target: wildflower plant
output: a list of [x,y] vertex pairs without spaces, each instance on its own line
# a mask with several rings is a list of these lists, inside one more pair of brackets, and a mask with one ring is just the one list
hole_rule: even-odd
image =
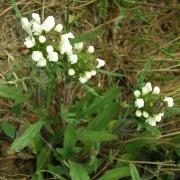
[[66,74],[79,80],[79,82],[83,84],[87,82],[92,77],[96,75],[98,69],[103,67],[105,65],[105,61],[96,57],[94,52],[95,50],[93,46],[85,47],[84,46],[83,42],[76,43],[72,44],[71,40],[75,38],[72,32],[65,32],[62,24],[56,24],[53,16],[48,16],[43,22],[40,17],[39,14],[33,13],[30,21],[25,17],[21,18],[22,29],[29,35],[25,39],[24,45],[30,50],[32,60],[36,63],[37,66],[41,68],[48,66],[53,63],[61,64],[62,69]]
[[[89,38],[82,38],[84,34],[79,38],[68,30],[70,26],[68,20],[65,26],[56,22],[54,16],[49,16],[42,21],[39,14],[33,13],[30,20],[25,17],[21,17],[21,22],[22,28],[26,33],[24,44],[27,50],[22,59],[22,64],[18,63],[21,59],[13,59],[19,65],[17,70],[22,69],[22,71],[18,71],[18,77],[14,72],[16,72],[16,66],[12,66],[12,71],[16,76],[16,81],[11,81],[7,80],[7,85],[0,86],[0,96],[4,98],[8,98],[9,102],[13,104],[12,117],[16,120],[13,125],[17,123],[16,129],[8,122],[4,123],[2,129],[13,141],[9,150],[12,153],[24,150],[25,155],[30,153],[30,159],[33,159],[33,167],[30,175],[33,180],[40,179],[60,179],[85,180],[94,179],[103,180],[108,179],[110,180],[131,177],[131,179],[141,179],[138,170],[147,160],[146,158],[149,154],[154,156],[154,151],[163,154],[162,150],[157,149],[170,144],[168,154],[174,145],[169,137],[156,128],[154,128],[163,118],[168,109],[174,106],[173,98],[161,95],[159,86],[153,87],[149,81],[145,85],[131,93],[135,96],[128,101],[124,100],[124,94],[127,95],[127,91],[123,93],[121,79],[124,75],[117,72],[100,71],[107,75],[106,76],[108,87],[82,85],[94,77],[105,64],[104,60],[96,56],[97,50],[91,45],[87,46],[86,42]],[[146,164],[147,168],[152,165],[157,166],[158,172],[152,174],[152,178],[157,178],[163,164],[162,162],[151,162]],[[131,121],[131,117],[136,117],[140,125],[149,124],[141,131],[137,131],[137,123]],[[138,87],[144,80],[144,74],[148,66],[145,64],[144,69],[138,79]],[[151,178],[150,171],[148,171],[148,176],[142,175],[144,179]],[[23,61],[28,60],[28,68],[23,71],[27,64]],[[169,156],[164,158],[164,162],[169,165],[167,161]],[[163,135],[168,138],[166,142],[162,139]],[[161,137],[162,143],[156,143]],[[140,173],[143,172],[144,166],[142,166]],[[117,77],[119,82],[114,82]],[[136,163],[141,165],[136,167]],[[170,133],[171,137],[175,134]],[[11,83],[15,83],[16,87]],[[5,118],[9,119],[9,115]],[[164,168],[162,172],[164,175]]]
[[135,98],[135,102],[134,102],[136,110],[135,115],[139,118],[144,119],[146,123],[150,124],[152,126],[156,126],[156,123],[161,121],[168,106],[169,107],[173,107],[174,104],[173,99],[172,97],[164,97],[161,95],[160,94],[160,89],[157,85],[153,88],[150,82],[148,82],[139,90],[135,90],[134,93]]

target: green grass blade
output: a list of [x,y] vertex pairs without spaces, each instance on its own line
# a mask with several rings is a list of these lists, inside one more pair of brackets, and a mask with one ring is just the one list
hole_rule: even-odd
[[17,4],[15,0],[11,0],[13,9],[15,10],[16,14],[17,17],[21,19],[22,17],[22,15],[20,11],[17,6]]

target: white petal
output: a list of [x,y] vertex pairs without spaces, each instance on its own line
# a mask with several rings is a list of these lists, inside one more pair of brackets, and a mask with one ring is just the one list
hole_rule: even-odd
[[135,105],[136,107],[140,108],[144,107],[144,100],[141,98],[137,99],[136,98]]
[[153,90],[153,94],[155,94],[159,95],[160,93],[160,88],[157,86],[155,86]]
[[94,50],[95,52],[94,46],[89,46],[87,52],[90,53],[94,53]]
[[41,35],[43,30],[41,25],[35,21],[33,22],[32,23],[32,30],[34,33],[34,35]]
[[82,77],[82,75],[79,79],[80,83],[84,84],[85,83],[89,80],[85,77]]
[[41,59],[41,60],[37,62],[37,66],[39,67],[43,67],[46,66],[46,59],[45,58]]
[[72,48],[73,48],[71,44],[70,43],[69,39],[65,36],[63,36],[62,34],[61,39],[59,46],[59,50],[61,54],[67,53],[68,54],[72,54]]
[[73,64],[77,63],[78,59],[78,58],[77,54],[70,54],[68,57],[68,61],[72,62],[70,63]]
[[95,60],[99,63],[98,64],[96,67],[96,68],[100,68],[104,66],[105,65],[105,61],[101,59],[100,60],[99,58]]
[[61,32],[63,28],[63,25],[61,24],[57,24],[54,30],[57,32]]
[[49,61],[56,62],[58,61],[58,53],[56,52],[51,52],[53,53],[49,53],[47,57],[49,60]]
[[152,91],[152,86],[150,82],[149,82],[145,84],[145,87],[147,87],[149,93],[150,92]]
[[36,13],[32,13],[32,17],[34,21],[35,20],[38,24],[39,22],[39,25],[41,20],[39,14]]
[[32,54],[32,56],[31,56],[33,60],[37,62],[41,60],[42,58],[43,60],[43,55],[41,51],[33,51]]
[[45,20],[42,25],[42,29],[46,31],[47,32],[51,31],[54,27],[55,25],[55,21],[53,16],[48,16]]
[[173,107],[174,105],[173,98],[171,97],[166,97],[165,96],[164,101],[167,102],[167,106],[169,107]]
[[86,78],[89,79],[92,77],[91,72],[86,71],[85,74]]
[[25,40],[24,44],[27,48],[31,48],[35,46],[35,39],[30,37],[31,36],[29,36],[25,38]]
[[46,48],[47,53],[53,53],[54,49],[51,45],[48,45]]
[[162,117],[161,113],[154,115],[155,120],[158,122],[160,122],[162,118]]
[[149,117],[146,121],[148,123],[152,126],[156,126],[156,121],[153,117]]
[[31,36],[32,36],[32,32],[31,27],[32,25],[26,17],[25,17],[21,18],[21,20],[22,28]]
[[91,73],[92,76],[95,76],[96,75],[96,71],[94,70],[92,70]]
[[142,88],[142,95],[145,95],[149,93],[149,91],[147,87],[145,86],[143,87]]

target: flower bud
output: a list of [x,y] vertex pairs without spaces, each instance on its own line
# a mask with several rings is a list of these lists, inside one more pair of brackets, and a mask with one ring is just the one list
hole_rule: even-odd
[[94,53],[94,46],[89,46],[87,52],[90,53]]
[[54,30],[57,32],[61,32],[63,28],[63,25],[61,24],[57,24]]
[[140,110],[136,110],[136,113],[135,113],[137,117],[141,117],[142,116],[142,112]]
[[160,93],[160,88],[157,86],[155,86],[153,90],[153,94],[155,94],[159,95]]
[[138,97],[136,98],[140,97],[141,93],[139,90],[135,90],[134,93],[135,97]]
[[45,43],[46,41],[46,37],[42,35],[40,36],[39,37],[39,42],[41,43]]
[[71,76],[73,76],[75,74],[75,70],[71,68],[68,70],[68,75]]

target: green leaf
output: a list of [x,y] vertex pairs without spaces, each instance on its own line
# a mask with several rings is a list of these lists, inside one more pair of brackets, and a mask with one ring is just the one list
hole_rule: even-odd
[[129,166],[124,166],[126,167],[120,167],[112,169],[113,170],[106,171],[106,173],[97,180],[119,180],[119,178],[122,178],[130,176],[130,173]]
[[112,103],[111,103],[107,105],[106,106],[102,112],[101,110],[94,120],[89,123],[88,128],[92,130],[102,130],[106,128],[111,120],[116,117],[116,116],[119,112],[119,103],[114,102]]
[[69,163],[70,165],[70,175],[72,180],[88,180],[90,179],[86,171],[82,165],[81,164],[70,161]]
[[14,100],[17,102],[15,103],[20,103],[24,101],[25,99],[25,98],[22,93],[21,91],[16,88],[5,85],[0,85],[0,96],[5,98],[9,98]]
[[47,147],[46,147],[42,148],[42,149],[38,155],[36,163],[36,168],[37,170],[41,170],[45,168],[47,163],[48,163],[50,155],[50,149]]
[[53,174],[57,176],[61,176],[64,172],[62,168],[59,166],[55,166],[51,164],[48,164],[47,167],[49,171]]
[[35,136],[40,132],[40,130],[45,123],[46,122],[41,120],[29,126],[22,135],[13,142],[11,146],[11,150],[13,150],[17,152],[18,152],[26,146],[30,144]]
[[140,153],[141,149],[142,149],[146,146],[151,146],[152,144],[154,145],[158,144],[159,140],[158,142],[160,136],[158,135],[152,135],[152,133],[148,131],[140,134],[139,134],[133,138],[132,138],[130,142],[127,143],[124,149],[124,152],[133,153],[137,154]]
[[78,128],[76,132],[77,132],[78,139],[85,142],[89,141],[92,142],[96,142],[107,141],[116,139],[117,137],[114,135],[105,131],[94,131],[83,128]]
[[75,145],[77,139],[76,137],[76,133],[74,128],[72,127],[68,127],[65,129],[64,140],[63,147],[64,151],[67,156],[71,154],[73,151],[73,149]]
[[73,44],[85,41],[88,41],[96,39],[98,36],[102,34],[102,30],[100,29],[96,29],[95,31],[87,32],[81,35],[76,37],[77,38],[72,39],[71,42]]
[[117,86],[115,86],[102,96],[96,99],[84,112],[84,114],[88,115],[89,114],[97,112],[97,110],[98,110],[103,107],[104,107],[104,105],[110,102],[114,99],[116,98],[119,93],[120,90],[119,89]]
[[10,137],[13,138],[15,137],[15,131],[7,121],[4,121],[2,124],[2,129],[5,134]]
[[44,180],[43,176],[41,172],[42,171],[37,170],[34,175],[33,175],[31,179],[34,180]]
[[141,180],[139,173],[135,165],[134,164],[130,164],[130,171],[132,179],[133,180]]

